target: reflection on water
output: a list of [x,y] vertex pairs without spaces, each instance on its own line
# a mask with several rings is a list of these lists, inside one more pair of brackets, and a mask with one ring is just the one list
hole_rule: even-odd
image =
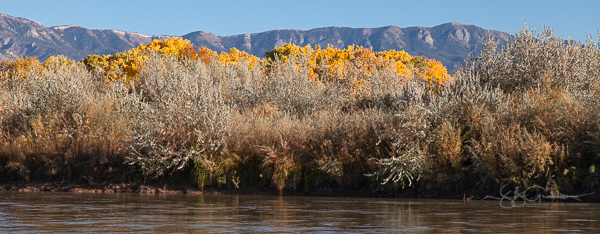
[[118,194],[41,193],[23,192],[0,192],[0,232],[36,232],[40,231],[55,232],[114,232],[118,231],[141,232],[291,232],[379,232],[384,233],[406,231],[413,233],[452,232],[533,232],[546,233],[550,231],[577,232],[598,232],[600,228],[600,204],[572,203],[528,203],[523,207],[504,209],[495,201],[422,200],[365,198],[249,196],[187,195]]

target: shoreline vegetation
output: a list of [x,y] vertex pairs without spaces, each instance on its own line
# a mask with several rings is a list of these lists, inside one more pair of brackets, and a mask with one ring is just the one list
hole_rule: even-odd
[[[53,57],[42,63],[34,57],[0,61],[0,182],[4,190],[63,191],[70,186],[79,190],[141,192],[143,187],[160,192],[160,186],[175,188],[168,191],[185,191],[253,194],[378,196],[462,198],[465,194],[475,196],[496,195],[503,185],[524,187],[541,186],[548,194],[582,194],[599,191],[600,134],[600,44],[589,39],[584,43],[564,41],[547,28],[540,32],[525,27],[503,45],[490,36],[478,54],[473,53],[451,77],[439,61],[410,55],[402,51],[375,52],[357,45],[342,49],[284,45],[266,53],[263,59],[235,49],[219,54],[204,47],[198,48],[178,37],[157,41],[114,55],[91,55],[78,63],[61,56]],[[585,200],[599,202],[598,194]]]

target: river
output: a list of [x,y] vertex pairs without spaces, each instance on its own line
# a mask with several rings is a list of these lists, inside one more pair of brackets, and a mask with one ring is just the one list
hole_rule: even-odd
[[321,197],[289,197],[265,196],[143,194],[121,193],[109,194],[34,192],[6,192],[0,192],[0,232],[157,232],[187,232],[282,233],[316,232],[323,233],[384,233],[399,232],[422,233],[456,232],[495,233],[504,232],[509,233],[524,232],[529,233],[572,232],[600,233],[600,204],[581,203],[529,202],[522,206],[510,208],[502,208],[498,201],[474,201],[418,199],[371,198]]

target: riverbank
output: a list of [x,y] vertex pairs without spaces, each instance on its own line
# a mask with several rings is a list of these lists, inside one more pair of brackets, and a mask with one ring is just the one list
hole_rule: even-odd
[[12,184],[0,184],[0,191],[38,192],[63,192],[86,193],[133,193],[156,194],[194,194],[199,195],[203,194],[220,195],[268,195],[277,196],[281,195],[292,196],[326,196],[359,197],[381,197],[383,194],[377,195],[367,190],[334,190],[329,188],[325,188],[306,193],[305,192],[291,191],[280,194],[278,191],[270,189],[242,188],[215,188],[199,189],[197,186],[184,184],[155,183],[151,184],[136,184],[126,183],[104,184],[88,184],[66,183],[24,183],[22,184],[14,183]]
[[56,192],[79,193],[128,193],[151,194],[178,194],[201,195],[234,195],[285,196],[307,196],[330,197],[360,197],[383,198],[407,198],[430,199],[448,199],[457,200],[461,199],[465,201],[478,200],[487,200],[522,201],[525,197],[533,201],[537,201],[536,195],[542,196],[540,201],[555,202],[575,202],[600,203],[600,195],[595,192],[584,194],[575,195],[561,194],[551,194],[538,190],[532,190],[526,193],[522,188],[519,193],[518,190],[505,189],[497,193],[487,194],[480,194],[474,191],[466,192],[462,194],[447,194],[432,196],[419,195],[412,191],[405,191],[402,193],[383,193],[365,189],[360,190],[340,189],[322,188],[311,192],[289,191],[281,193],[277,190],[269,189],[245,188],[216,188],[200,189],[195,185],[162,183],[144,184],[118,183],[112,184],[88,184],[66,183],[30,183],[18,184],[15,183],[11,184],[0,184],[0,191],[31,192]]
[[0,190],[5,191],[34,192],[64,192],[87,193],[134,193],[157,194],[212,194],[216,195],[220,194],[237,195],[274,195],[270,192],[260,191],[249,189],[235,191],[227,189],[211,189],[201,190],[194,186],[179,184],[181,185],[174,185],[165,183],[145,184],[132,184],[128,183],[110,184],[90,184],[62,183],[25,183],[23,184],[4,184],[0,185]]

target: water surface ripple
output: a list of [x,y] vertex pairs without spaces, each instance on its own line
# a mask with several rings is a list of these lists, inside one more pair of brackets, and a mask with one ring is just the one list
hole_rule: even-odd
[[501,207],[497,201],[478,201],[372,198],[304,197],[251,196],[144,194],[119,194],[46,193],[24,192],[0,192],[0,232],[142,232],[161,232],[292,233],[304,232],[335,233],[345,232],[354,233],[375,233],[408,232],[413,233],[466,232],[511,233],[522,232],[533,233],[566,232],[600,233],[600,204],[576,203],[528,203],[524,206],[507,209]]

